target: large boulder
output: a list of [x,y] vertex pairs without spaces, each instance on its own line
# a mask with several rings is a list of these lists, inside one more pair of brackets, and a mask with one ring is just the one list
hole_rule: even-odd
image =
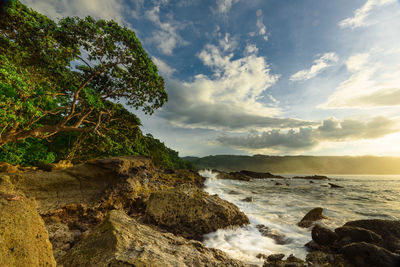
[[147,202],[145,215],[147,222],[153,223],[173,233],[181,235],[188,238],[200,240],[204,234],[216,231],[218,229],[233,225],[241,226],[249,223],[249,220],[245,214],[239,210],[239,208],[233,204],[221,199],[216,195],[212,196],[198,188],[184,185],[169,190],[165,190],[153,193]]
[[331,230],[321,226],[318,224],[317,224],[313,227],[312,232],[312,237],[313,241],[322,246],[331,246],[336,241],[338,237],[336,233],[332,231]]
[[26,198],[22,193],[14,190],[14,186],[10,182],[8,176],[1,176],[0,179],[0,266],[56,266],[51,244],[43,221],[37,211],[37,206],[34,200]]
[[297,225],[300,227],[305,228],[307,228],[311,227],[314,223],[315,222],[322,219],[326,219],[327,217],[323,215],[323,208],[319,207],[318,207],[309,211],[302,219]]
[[344,226],[347,226],[363,228],[371,231],[381,236],[383,240],[382,242],[382,246],[392,252],[400,251],[400,220],[393,220],[371,219],[368,220],[359,220],[347,222]]
[[358,267],[388,267],[399,266],[400,260],[400,255],[392,253],[384,248],[371,244],[364,242],[360,242],[358,243],[352,243],[343,247],[342,250],[345,258],[354,264]]
[[122,211],[112,210],[105,220],[86,237],[78,243],[61,259],[60,264],[66,267],[82,266],[91,267],[101,267],[132,266],[142,267],[149,266],[159,267],[178,266],[248,266],[240,261],[230,259],[224,252],[214,249],[208,249],[200,242],[177,237],[170,233],[161,233],[148,226],[139,223],[135,220],[129,217]]
[[381,236],[370,230],[358,227],[348,226],[341,226],[343,227],[336,228],[335,231],[338,237],[338,246],[342,246],[355,242],[364,242],[376,244],[381,244],[383,240]]

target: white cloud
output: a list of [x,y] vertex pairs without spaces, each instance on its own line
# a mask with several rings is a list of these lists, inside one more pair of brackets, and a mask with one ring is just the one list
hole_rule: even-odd
[[151,58],[156,65],[159,71],[164,78],[168,78],[172,76],[176,71],[177,70],[171,67],[166,63],[162,60],[156,57]]
[[175,21],[171,19],[166,22],[161,22],[159,14],[160,14],[160,4],[154,7],[153,9],[149,10],[145,13],[145,16],[159,28],[159,29],[152,32],[152,37],[147,39],[156,44],[159,51],[166,55],[171,55],[176,47],[183,46],[189,44],[178,34],[178,30],[183,28],[184,25]]
[[237,3],[239,1],[237,0],[217,0],[217,6],[215,10],[213,10],[214,13],[226,16],[229,12],[233,4]]
[[394,50],[371,49],[368,53],[358,53],[349,57],[346,63],[347,68],[350,72],[350,76],[339,84],[335,91],[329,96],[326,102],[318,106],[320,108],[332,109],[333,108],[371,108],[389,106],[400,106],[400,66],[399,62],[400,58],[400,51]]
[[[260,9],[259,8],[256,12],[256,13],[257,18],[256,25],[258,29],[258,35],[263,37],[263,38],[266,42],[269,39],[267,29],[263,22],[262,10]],[[250,35],[251,37],[251,34]]]
[[22,0],[22,2],[37,11],[46,15],[55,20],[61,19],[62,17],[69,16],[74,16],[85,17],[89,15],[97,19],[104,19],[108,20],[112,19],[121,24],[129,26],[128,19],[126,16],[126,6],[123,0],[87,0],[83,1],[79,0],[60,0],[56,1],[52,0]]
[[325,69],[334,65],[339,59],[337,54],[333,52],[329,52],[331,53],[326,53],[320,56],[320,58],[316,59],[310,69],[305,69],[297,72],[290,77],[290,81],[303,81],[308,80],[316,76],[320,73]]
[[339,22],[339,26],[342,28],[352,28],[352,29],[364,26],[368,26],[372,23],[369,19],[371,14],[375,8],[377,8],[391,4],[396,3],[396,0],[367,0],[365,4],[354,12],[354,16],[350,18],[345,19]]

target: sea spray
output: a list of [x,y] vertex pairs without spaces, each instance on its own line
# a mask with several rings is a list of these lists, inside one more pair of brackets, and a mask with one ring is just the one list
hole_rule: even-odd
[[[233,180],[216,179],[216,173],[209,170],[203,170],[199,173],[206,178],[205,189],[209,194],[218,194],[221,198],[231,202],[238,206],[250,219],[250,225],[244,227],[232,229],[222,229],[204,236],[204,242],[206,246],[221,249],[233,257],[250,263],[262,265],[263,260],[256,258],[259,253],[267,255],[275,253],[293,254],[298,257],[304,259],[307,253],[304,244],[311,240],[310,229],[301,228],[296,225],[310,209],[320,206],[324,208],[324,214],[330,218],[320,222],[330,229],[343,225],[347,221],[351,220],[371,218],[400,219],[394,216],[400,214],[400,176],[334,176],[332,181],[345,187],[341,189],[334,189],[327,187],[327,181],[315,181],[311,183],[307,180],[291,179],[294,175],[285,175],[286,179],[282,181],[284,186],[276,186],[274,179],[254,179],[250,182]],[[277,244],[272,238],[263,236],[257,228],[257,225],[263,225],[285,237],[288,243],[281,245]],[[247,197],[252,197],[254,202],[247,202],[241,201]]]

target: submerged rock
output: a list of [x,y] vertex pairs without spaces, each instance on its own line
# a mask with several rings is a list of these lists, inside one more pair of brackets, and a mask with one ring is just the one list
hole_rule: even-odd
[[326,219],[327,217],[322,214],[324,208],[318,207],[309,211],[302,219],[297,225],[300,227],[307,228],[311,227],[314,223],[314,222],[322,219]]
[[122,211],[115,210],[110,212],[106,219],[85,238],[79,242],[61,259],[60,263],[65,267],[85,266],[90,267],[143,266],[158,266],[162,267],[175,266],[249,266],[244,263],[237,260],[230,259],[224,252],[216,249],[208,249],[200,242],[177,237],[170,233],[162,233],[140,223],[129,217]]
[[256,225],[256,227],[263,236],[271,238],[275,241],[276,244],[282,245],[291,243],[291,240],[287,238],[286,237],[285,235],[275,230],[273,230],[267,226],[266,226],[262,224],[258,224],[260,225]]
[[153,223],[173,233],[182,235],[187,238],[201,240],[204,234],[216,231],[218,229],[230,226],[241,226],[249,223],[248,217],[233,204],[227,201],[221,199],[217,196],[212,196],[200,189],[188,186],[179,186],[179,187],[167,190],[156,192],[151,195],[147,203],[145,214],[145,221]]
[[253,202],[253,198],[251,197],[247,197],[243,199],[240,201],[247,202]]
[[[13,186],[10,182],[8,176],[0,176],[0,266],[57,266],[53,255],[52,246],[49,240],[48,235],[43,221],[37,211],[37,206],[34,200],[26,198],[21,192],[15,191]],[[3,196],[12,194],[19,198],[8,198]]]
[[304,179],[319,180],[328,180],[330,179],[326,176],[318,175],[314,175],[310,176],[296,176],[292,178],[295,179]]
[[331,188],[342,188],[344,187],[331,183],[327,183],[329,184]]

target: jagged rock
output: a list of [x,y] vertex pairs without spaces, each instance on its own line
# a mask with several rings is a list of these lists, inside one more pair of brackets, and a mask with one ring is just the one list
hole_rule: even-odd
[[326,176],[318,175],[314,175],[310,176],[296,176],[292,178],[295,179],[305,179],[320,180],[328,180],[330,179]]
[[230,173],[219,171],[216,177],[219,179],[227,179],[234,180],[249,181],[252,179],[248,176],[239,172],[230,172]]
[[249,266],[244,263],[237,260],[230,259],[226,254],[219,250],[206,248],[202,243],[192,240],[187,240],[181,237],[177,237],[169,233],[162,233],[140,223],[129,217],[122,211],[113,210],[109,214],[106,219],[85,238],[79,242],[61,259],[60,264],[66,267],[85,266],[90,267],[143,266],[158,266],[162,267],[175,266]]
[[347,222],[344,226],[358,227],[366,229],[372,231],[377,234],[381,236],[383,240],[382,246],[392,252],[400,250],[400,220],[391,221],[393,220],[370,219],[371,220],[359,220]]
[[335,232],[331,231],[331,230],[321,226],[318,224],[317,224],[313,227],[312,232],[312,239],[318,244],[322,246],[331,246],[337,240],[338,236]]
[[233,225],[239,226],[249,224],[249,220],[246,215],[242,212],[233,204],[221,199],[217,196],[212,196],[198,188],[187,186],[179,186],[179,187],[167,190],[156,192],[152,194],[147,202],[145,217],[146,221],[157,225],[173,233],[181,235],[185,237],[200,240],[204,234],[216,231],[218,229]]
[[[68,225],[61,223],[57,222],[59,223],[54,223],[46,224],[46,228],[49,234],[49,239],[53,246],[53,253],[56,260],[57,260],[62,256],[66,254],[66,250],[67,252],[71,247],[74,242],[78,237],[78,235],[69,229]],[[80,232],[79,230],[79,234],[80,236]]]
[[247,197],[243,199],[240,201],[249,202],[253,202],[253,198],[251,197]]
[[274,262],[282,260],[285,256],[284,254],[272,254],[267,257],[267,261],[272,262]]
[[329,184],[331,188],[342,188],[344,187],[331,183],[327,183]]
[[341,226],[343,227],[336,228],[335,231],[339,239],[338,242],[338,246],[343,247],[341,246],[355,242],[364,242],[377,244],[381,244],[383,240],[381,236],[369,230],[362,228],[358,227],[346,226]]
[[0,162],[0,173],[4,172],[7,173],[15,173],[19,172],[19,171],[18,167],[11,165],[5,162]]
[[400,263],[400,256],[396,254],[392,253],[384,248],[371,244],[364,242],[360,242],[358,243],[352,243],[343,247],[342,250],[345,258],[354,264],[358,267],[388,267],[399,266],[395,264]]
[[[36,209],[36,204],[34,200],[27,198],[20,192],[14,191],[14,187],[10,182],[9,176],[0,176],[0,266],[57,266],[53,255],[52,246],[49,240],[47,232],[43,221]],[[11,194],[18,197],[9,198]]]
[[258,224],[260,225],[256,225],[256,227],[263,236],[271,238],[275,241],[276,244],[282,245],[291,243],[291,240],[287,238],[286,237],[285,235],[269,228],[269,227],[262,224]]
[[315,221],[323,219],[324,219],[328,218],[322,214],[324,208],[318,207],[309,211],[302,219],[297,225],[300,227],[307,228],[313,225]]

